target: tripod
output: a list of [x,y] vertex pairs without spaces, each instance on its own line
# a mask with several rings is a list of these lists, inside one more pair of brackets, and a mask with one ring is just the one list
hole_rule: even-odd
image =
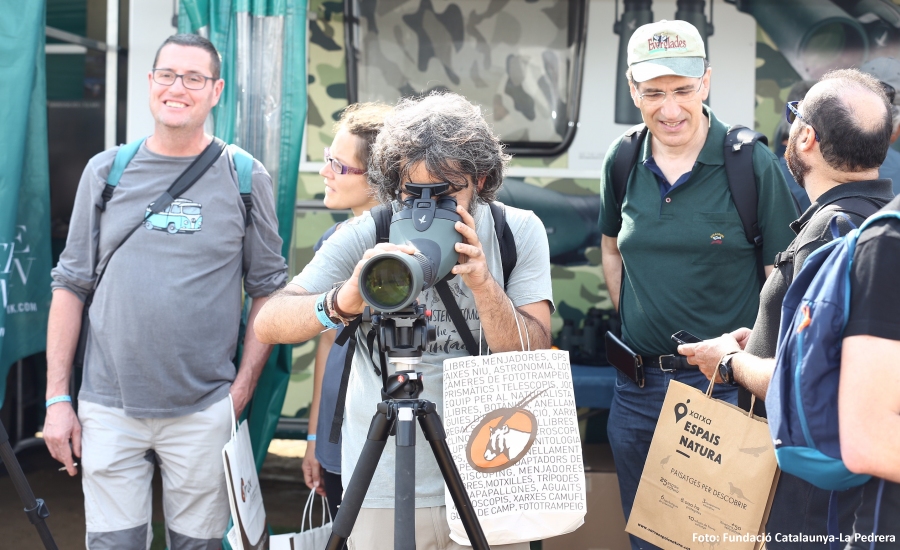
[[45,548],[49,550],[57,550],[57,546],[44,520],[49,516],[49,510],[42,499],[36,499],[9,443],[9,436],[0,420],[0,457],[5,465],[15,488],[25,506],[25,513],[29,520],[36,528]]
[[[415,455],[416,433],[414,420],[417,419],[429,444],[474,550],[490,550],[489,546],[446,442],[446,434],[434,403],[418,398],[424,388],[421,374],[413,370],[400,370],[386,378],[382,396],[386,399],[377,405],[377,411],[371,422],[367,438],[333,524],[326,550],[341,550],[351,532],[387,441],[389,435],[396,435],[394,550],[415,550]],[[424,320],[424,308],[417,305],[410,310],[391,314],[363,314],[379,332],[379,341],[386,343],[382,351],[395,363],[412,366],[418,362],[427,341],[433,339],[434,331],[428,329]],[[387,368],[383,360],[381,368]]]

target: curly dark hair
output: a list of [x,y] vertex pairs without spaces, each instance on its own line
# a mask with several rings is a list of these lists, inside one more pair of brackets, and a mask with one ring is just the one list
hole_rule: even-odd
[[510,156],[504,152],[503,145],[485,120],[480,108],[461,96],[453,93],[434,93],[422,97],[401,99],[384,121],[384,125],[373,146],[368,166],[369,183],[374,186],[382,202],[387,203],[399,197],[402,183],[409,182],[409,173],[421,162],[428,173],[442,181],[449,182],[455,191],[465,189],[471,181],[476,183],[484,177],[484,185],[477,195],[481,201],[488,202],[495,200],[503,179],[504,172]]

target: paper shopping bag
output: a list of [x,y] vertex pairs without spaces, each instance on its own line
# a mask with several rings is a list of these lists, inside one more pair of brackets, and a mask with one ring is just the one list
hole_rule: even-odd
[[[315,492],[311,491],[304,509],[300,532],[289,534],[276,535],[271,538],[269,550],[324,550],[331,535],[333,519],[325,497],[321,497],[323,509],[322,516],[322,524],[318,527],[313,527],[313,512]],[[306,528],[307,521],[310,526]]]
[[765,541],[764,529],[779,473],[768,427],[764,419],[755,418],[731,404],[715,399],[701,391],[676,381],[671,380],[644,467],[626,531],[664,549],[726,548],[751,550],[761,548]]
[[232,419],[232,438],[222,449],[229,501],[234,527],[229,533],[228,539],[234,550],[263,550],[268,548],[269,538],[266,526],[266,519],[260,487],[246,419],[236,428]]
[[[582,525],[586,509],[585,479],[568,352],[553,350],[508,352],[476,357],[466,357],[444,361],[444,406],[442,418],[447,436],[447,442],[488,542],[493,545],[539,540],[570,532]],[[468,538],[448,490],[446,501],[452,540],[468,546]]]

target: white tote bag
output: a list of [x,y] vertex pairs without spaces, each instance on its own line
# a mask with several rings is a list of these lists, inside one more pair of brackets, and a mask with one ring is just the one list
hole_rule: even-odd
[[[305,506],[301,523],[301,529],[299,533],[276,535],[271,538],[269,550],[323,550],[326,546],[332,532],[332,516],[325,497],[321,497],[323,509],[322,516],[322,524],[318,527],[313,527],[313,512],[315,492],[311,490]],[[307,520],[310,528],[306,529]],[[326,520],[326,510],[328,515]]]
[[[442,417],[450,449],[489,544],[506,544],[546,539],[573,531],[583,524],[586,511],[585,478],[568,352],[555,350],[497,353],[492,355],[445,360],[443,364],[444,409]],[[460,544],[470,545],[449,491],[444,491],[452,540]]]
[[268,548],[269,538],[266,526],[266,517],[246,419],[237,427],[232,413],[232,438],[224,447],[222,451],[229,501],[234,527],[228,534],[228,539],[234,550],[263,550]]

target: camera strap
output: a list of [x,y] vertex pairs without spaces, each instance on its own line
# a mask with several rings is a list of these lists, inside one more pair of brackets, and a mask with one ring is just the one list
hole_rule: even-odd
[[446,310],[459,334],[469,354],[475,356],[479,356],[479,347],[453,295],[445,278],[433,286],[444,304]]
[[[220,138],[213,137],[210,143],[204,150],[176,179],[166,191],[151,204],[153,212],[161,212],[202,177],[224,152],[226,145]],[[73,362],[74,367],[83,367],[88,332],[90,324],[89,311],[95,293],[115,252],[144,224],[151,213],[147,213],[140,221],[116,246],[109,255],[84,303],[82,314],[82,322]],[[101,212],[105,210],[108,198],[104,197]],[[117,178],[124,170],[124,166],[120,166]],[[137,150],[128,152],[132,157]]]

